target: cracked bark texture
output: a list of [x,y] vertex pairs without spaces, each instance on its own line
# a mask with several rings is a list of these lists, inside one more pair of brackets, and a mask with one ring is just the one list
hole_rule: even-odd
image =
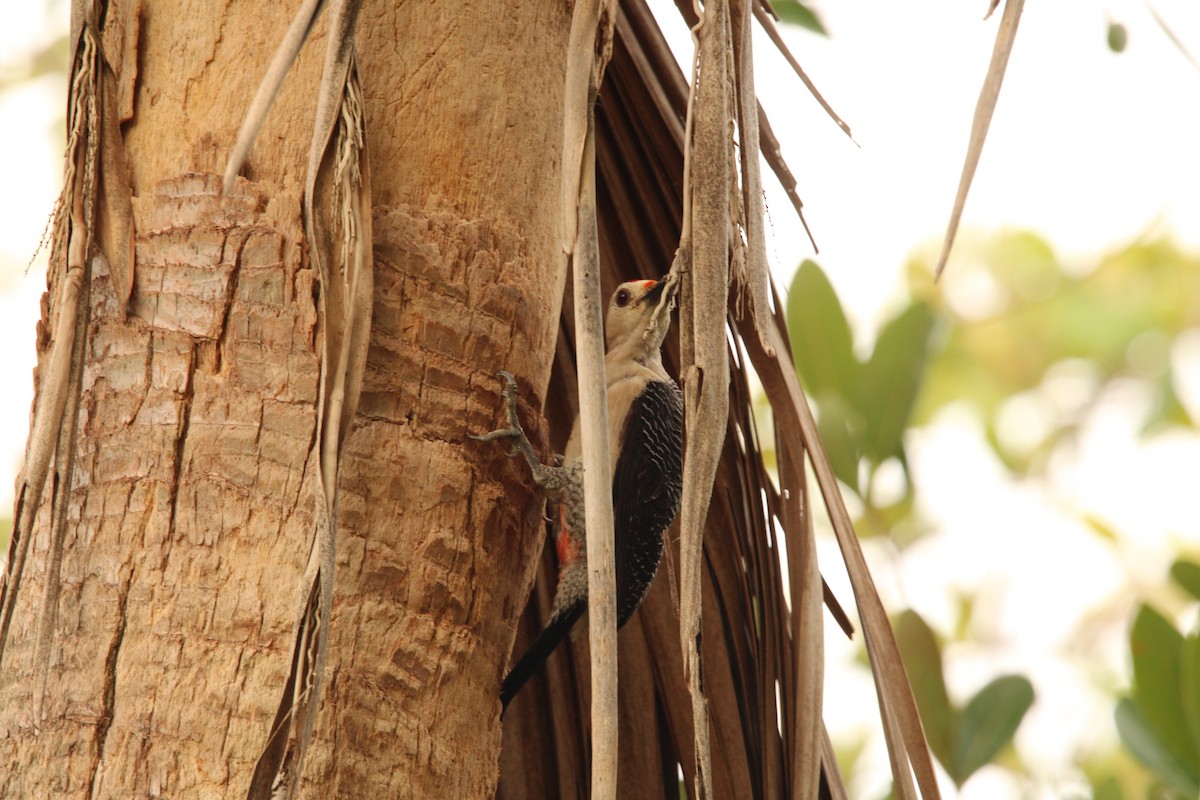
[[[40,512],[0,677],[0,797],[244,797],[288,673],[295,609],[312,532],[314,500],[303,488],[315,426],[321,329],[301,217],[304,169],[325,36],[322,20],[286,82],[232,197],[218,199],[219,173],[253,91],[295,4],[114,0],[106,7],[104,43],[118,79],[137,230],[135,284],[126,315],[101,264],[93,273],[91,316],[66,543],[43,716],[32,718],[33,650],[48,559],[49,509]],[[494,3],[454,1],[366,4],[358,34],[375,207],[376,288],[371,349],[362,398],[342,469],[337,575],[325,693],[302,784],[302,797],[489,797],[495,794],[500,733],[497,692],[543,535],[528,477],[498,449],[466,441],[465,433],[490,429],[498,419],[500,367],[518,376],[527,425],[545,441],[538,414],[553,358],[564,279],[559,203],[562,83],[570,10],[558,0]],[[43,332],[57,315],[53,285],[43,304]]]

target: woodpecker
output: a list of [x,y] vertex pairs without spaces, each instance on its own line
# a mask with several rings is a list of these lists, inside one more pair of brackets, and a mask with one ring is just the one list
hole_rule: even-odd
[[[623,283],[614,291],[606,315],[606,384],[613,490],[617,629],[625,624],[644,599],[662,558],[665,531],[679,511],[682,483],[682,398],[679,388],[663,368],[660,351],[669,325],[675,283],[668,278],[661,281],[641,280]],[[514,696],[555,649],[586,611],[588,586],[583,505],[580,423],[577,417],[560,467],[540,465],[516,417],[516,391],[512,376],[502,372],[509,427],[474,438],[484,441],[510,437],[529,463],[536,483],[543,487],[555,511],[553,522],[559,566],[557,586],[549,620],[538,637],[504,679],[501,692],[502,715]]]

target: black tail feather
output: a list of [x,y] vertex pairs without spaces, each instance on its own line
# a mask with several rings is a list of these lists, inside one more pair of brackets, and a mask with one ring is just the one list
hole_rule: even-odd
[[502,705],[501,718],[513,698],[561,642],[586,609],[586,603],[582,601],[558,614],[550,620],[535,641],[503,680],[500,697]]

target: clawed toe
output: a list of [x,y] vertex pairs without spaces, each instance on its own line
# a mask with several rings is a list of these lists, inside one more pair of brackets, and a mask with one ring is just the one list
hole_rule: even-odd
[[508,427],[495,430],[481,435],[467,434],[469,438],[476,441],[487,442],[502,439],[511,439],[514,443],[512,450],[508,454],[510,458],[524,454],[526,458],[534,461],[532,449],[521,426],[517,413],[517,386],[514,376],[506,370],[499,370],[496,375],[502,379],[503,384],[501,392],[507,418],[509,423]]

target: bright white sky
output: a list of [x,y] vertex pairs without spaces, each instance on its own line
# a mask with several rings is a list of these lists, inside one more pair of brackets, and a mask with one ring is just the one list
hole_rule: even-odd
[[[1124,683],[1123,628],[1130,584],[1151,585],[1162,578],[1170,551],[1182,543],[1200,547],[1200,525],[1181,499],[1191,496],[1200,447],[1195,436],[1176,435],[1148,443],[1137,440],[1135,419],[1144,400],[1132,387],[1106,400],[1074,457],[1057,466],[1049,488],[1014,481],[994,462],[969,414],[952,411],[913,439],[913,464],[922,488],[922,510],[939,532],[901,556],[872,545],[870,552],[889,606],[914,605],[934,626],[950,626],[956,593],[978,593],[986,623],[977,645],[955,647],[947,680],[959,700],[1002,671],[1025,671],[1038,685],[1039,703],[1018,738],[1022,755],[1038,772],[1041,788],[1026,796],[1058,796],[1079,785],[1066,765],[1075,752],[1114,735],[1105,688]],[[902,295],[905,258],[942,235],[955,191],[976,98],[989,60],[997,20],[982,22],[985,0],[860,0],[819,5],[830,39],[788,29],[793,51],[829,101],[853,129],[857,147],[830,122],[762,36],[756,38],[761,96],[799,184],[809,221],[822,251],[817,259],[831,276],[866,342]],[[1142,0],[1055,0],[1027,4],[1004,88],[963,221],[965,232],[1028,227],[1046,237],[1069,263],[1084,264],[1146,232],[1169,232],[1191,249],[1200,247],[1200,74],[1158,28]],[[24,447],[32,387],[34,326],[44,282],[40,268],[22,273],[51,211],[61,169],[60,137],[50,127],[66,102],[64,88],[42,81],[0,95],[0,337],[0,375],[7,386],[0,403],[0,503],[10,505],[13,477]],[[832,666],[825,672],[834,733],[874,723],[873,690],[853,671]],[[797,263],[812,254],[785,198],[767,181],[777,278],[785,287]],[[11,3],[0,31],[0,61],[10,62],[54,32],[44,29],[39,3]],[[1200,4],[1192,0],[1151,0],[1191,51],[1200,58]],[[1021,790],[998,770],[984,770],[961,793],[968,798],[1015,796]],[[1102,545],[1077,522],[1080,509],[1099,513],[1130,536],[1118,547]],[[691,47],[670,0],[652,0],[677,50]],[[1130,45],[1120,56],[1104,43],[1109,20],[1127,25]],[[1200,363],[1199,334],[1175,349],[1185,368]],[[853,793],[879,797],[886,773],[875,770]],[[953,258],[943,284],[952,293],[960,275]],[[1095,624],[1096,607],[1118,608]],[[1185,369],[1183,381],[1200,385],[1200,376]],[[837,556],[823,546],[822,559],[831,564]],[[1155,503],[1135,502],[1151,492]]]
[[[902,284],[902,264],[916,243],[939,238],[944,230],[958,181],[974,106],[991,53],[998,19],[980,21],[986,3],[963,0],[862,0],[820,4],[831,38],[788,30],[793,50],[823,94],[851,126],[860,150],[825,118],[765,39],[756,45],[762,65],[759,90],[799,182],[809,221],[822,251],[818,259],[862,321],[869,324]],[[1042,233],[1066,258],[1090,258],[1150,230],[1168,230],[1192,246],[1200,244],[1200,75],[1158,29],[1141,0],[1056,0],[1027,3],[994,121],[962,222],[965,229],[1029,228]],[[781,195],[771,202],[782,278],[809,252]],[[1155,0],[1161,15],[1200,53],[1200,4],[1187,0]],[[1108,20],[1125,22],[1131,32],[1127,51],[1117,56],[1105,46]]]

